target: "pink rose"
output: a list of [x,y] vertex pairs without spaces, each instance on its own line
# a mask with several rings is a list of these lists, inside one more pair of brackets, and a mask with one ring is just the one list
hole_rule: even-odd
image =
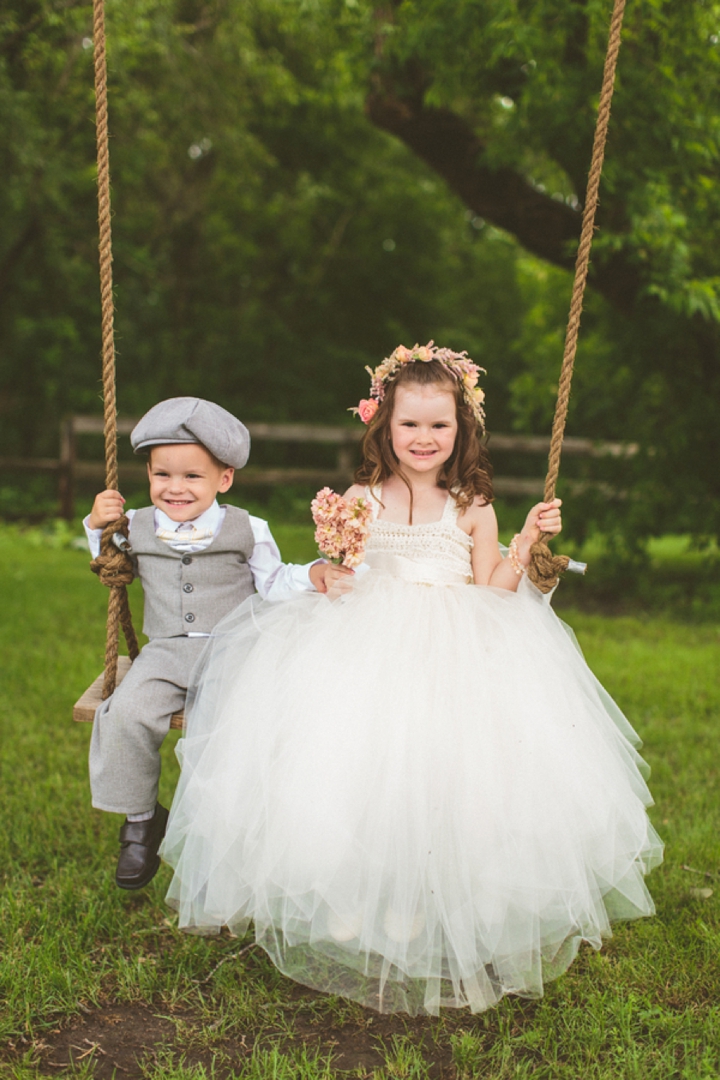
[[410,351],[406,348],[401,345],[396,348],[394,354],[395,358],[401,363],[405,363],[411,360],[411,355]]
[[358,414],[363,423],[369,424],[377,411],[378,407],[378,402],[374,399],[363,399],[359,402],[358,409]]

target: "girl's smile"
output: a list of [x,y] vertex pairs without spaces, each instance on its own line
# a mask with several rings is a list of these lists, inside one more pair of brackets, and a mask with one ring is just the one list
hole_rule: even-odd
[[440,469],[453,453],[457,434],[456,402],[454,392],[434,385],[421,385],[413,383],[406,386],[397,386],[393,414],[390,424],[390,434],[393,450],[400,464],[406,471],[425,474]]

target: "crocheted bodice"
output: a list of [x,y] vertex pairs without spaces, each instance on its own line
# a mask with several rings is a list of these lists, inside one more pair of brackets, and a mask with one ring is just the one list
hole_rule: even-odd
[[383,571],[408,581],[424,584],[466,584],[472,582],[471,556],[472,540],[457,524],[458,510],[454,500],[449,493],[441,518],[436,522],[415,525],[401,524],[378,519],[381,491],[366,489],[365,493],[373,508],[373,518],[366,547],[366,562],[371,568]]

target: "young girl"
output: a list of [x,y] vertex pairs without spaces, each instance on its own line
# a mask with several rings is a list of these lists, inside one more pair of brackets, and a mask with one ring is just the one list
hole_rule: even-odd
[[571,963],[583,939],[598,949],[613,919],[650,915],[654,909],[642,876],[661,859],[661,845],[645,814],[650,800],[633,730],[586,665],[572,637],[525,575],[531,545],[542,532],[560,532],[560,501],[534,506],[505,559],[499,550],[488,460],[479,439],[483,416],[476,367],[463,355],[430,346],[397,350],[373,374],[372,397],[358,409],[368,425],[357,483],[346,494],[371,499],[373,518],[363,573],[337,572],[329,596],[303,594],[281,605],[250,598],[217,627],[200,667],[180,754],[183,768],[162,853],[176,871],[168,896],[186,929],[243,933],[252,919],[257,940],[282,972],[305,984],[349,997],[380,1010],[436,1013],[445,1004],[483,1010],[508,993],[534,997]]

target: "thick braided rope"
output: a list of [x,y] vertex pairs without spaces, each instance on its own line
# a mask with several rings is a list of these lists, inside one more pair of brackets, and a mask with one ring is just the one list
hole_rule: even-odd
[[[102,322],[102,363],[106,475],[106,489],[118,489],[116,392],[115,385],[114,316],[113,291],[107,89],[107,71],[103,0],[94,0],[94,18],[93,27],[95,82],[98,186],[99,252]],[[132,626],[126,587],[132,579],[132,565],[128,557],[116,549],[112,541],[113,533],[120,532],[127,537],[128,519],[124,516],[104,529],[101,544],[101,555],[91,566],[110,589],[106,638],[105,671],[102,696],[105,700],[114,690],[116,685],[119,629],[122,624],[131,660],[138,655],[137,639]]]
[[[543,500],[548,503],[554,499],[558,476],[583,304],[584,293],[588,277],[589,263],[609,121],[626,0],[614,0],[614,5],[604,69],[580,239],[576,260],[574,281],[553,425]],[[527,574],[542,592],[549,592],[557,583],[559,575],[566,569],[569,561],[567,556],[554,556],[546,544],[546,533],[531,549],[531,563]]]

